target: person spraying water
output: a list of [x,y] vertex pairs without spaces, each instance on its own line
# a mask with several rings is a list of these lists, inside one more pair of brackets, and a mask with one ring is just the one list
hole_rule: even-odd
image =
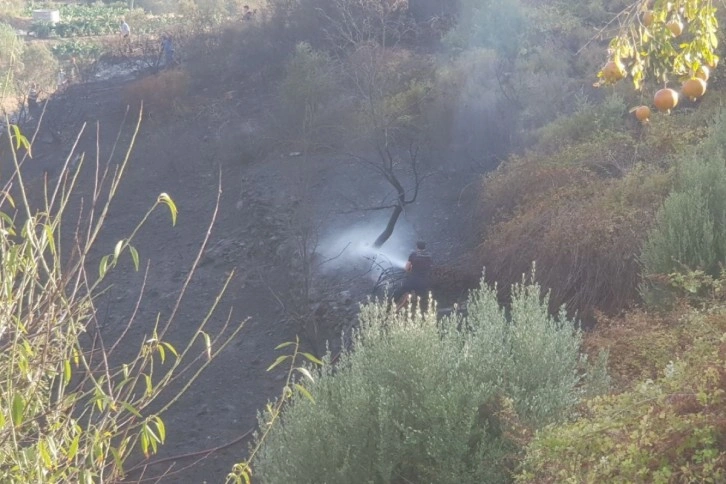
[[409,301],[411,296],[415,295],[419,296],[422,300],[426,298],[430,288],[430,275],[433,264],[433,259],[430,253],[426,249],[426,241],[417,241],[416,248],[409,256],[408,260],[405,265],[406,276],[400,288],[394,292],[393,297],[397,304],[397,309],[400,309],[405,303]]

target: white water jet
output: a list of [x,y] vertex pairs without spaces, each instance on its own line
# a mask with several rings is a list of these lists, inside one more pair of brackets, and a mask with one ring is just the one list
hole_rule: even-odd
[[324,259],[328,261],[324,266],[324,270],[341,270],[352,268],[358,269],[371,268],[371,277],[376,279],[383,270],[394,268],[403,269],[410,253],[414,249],[413,234],[401,227],[397,227],[390,239],[380,248],[374,248],[373,244],[382,229],[380,224],[369,223],[342,230],[336,231],[321,240],[318,250]]

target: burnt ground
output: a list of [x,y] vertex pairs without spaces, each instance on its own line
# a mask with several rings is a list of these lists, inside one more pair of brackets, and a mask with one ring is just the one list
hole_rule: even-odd
[[[152,113],[144,120],[128,169],[97,246],[97,257],[112,252],[116,241],[126,236],[162,191],[170,194],[179,208],[178,224],[173,228],[168,211],[157,210],[134,242],[141,256],[141,265],[151,267],[144,283],[144,271],[135,272],[130,259],[120,265],[108,280],[109,289],[97,302],[105,339],[117,337],[132,313],[143,284],[145,285],[138,313],[117,356],[120,360],[131,358],[152,329],[158,314],[168,317],[203,240],[214,210],[221,173],[221,201],[209,243],[179,309],[168,339],[178,347],[188,340],[215,300],[229,271],[236,272],[207,329],[216,335],[231,311],[233,323],[246,320],[244,329],[166,415],[167,442],[151,460],[166,459],[163,464],[149,469],[146,476],[156,475],[171,465],[174,472],[207,456],[193,466],[168,477],[166,482],[223,482],[232,465],[246,456],[246,439],[237,440],[256,425],[256,412],[280,392],[284,374],[265,370],[277,355],[274,347],[301,334],[305,347],[320,350],[327,338],[335,350],[341,331],[354,324],[358,303],[370,296],[374,280],[364,271],[367,263],[342,256],[327,264],[313,277],[312,300],[303,308],[295,308],[301,263],[297,250],[301,228],[310,228],[318,241],[361,222],[380,229],[388,213],[351,211],[350,199],[359,200],[361,205],[379,200],[387,189],[367,168],[338,156],[297,157],[275,151],[259,158],[250,147],[255,144],[265,107],[263,98],[230,100],[207,98],[203,90],[193,95],[187,108],[170,113]],[[120,126],[122,134],[113,165],[124,150],[131,135],[132,119],[124,119],[124,81],[111,80],[71,86],[66,93],[51,100],[47,109],[48,122],[35,140],[33,158],[24,169],[35,196],[40,196],[43,176],[57,177],[74,135],[84,122],[89,122],[78,149],[86,153],[71,214],[91,195],[96,148],[95,123],[99,123],[101,160],[107,159]],[[475,171],[437,159],[435,173],[426,181],[417,203],[409,207],[396,230],[395,243],[410,247],[418,237],[427,239],[439,266],[459,263],[474,226],[471,211]],[[203,451],[236,441],[233,445],[208,455]],[[322,253],[313,257],[315,263],[330,257]],[[461,294],[438,294],[450,300]],[[304,314],[304,323],[290,315]]]

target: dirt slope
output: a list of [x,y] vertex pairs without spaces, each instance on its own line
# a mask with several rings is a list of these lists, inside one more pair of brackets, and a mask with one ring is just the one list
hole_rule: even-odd
[[[339,157],[319,156],[302,159],[277,152],[263,160],[242,159],[239,141],[253,133],[263,106],[241,102],[228,106],[226,122],[220,128],[217,111],[197,109],[205,104],[197,100],[197,107],[180,115],[153,114],[144,121],[127,172],[97,248],[97,257],[112,251],[116,241],[126,236],[161,191],[169,193],[179,206],[178,224],[172,228],[168,212],[158,211],[140,233],[136,243],[143,265],[151,264],[139,310],[119,359],[130,358],[152,329],[158,315],[169,316],[213,215],[221,169],[222,197],[209,244],[178,313],[170,341],[177,346],[188,340],[210,307],[230,270],[236,273],[209,326],[211,333],[218,331],[231,311],[233,321],[248,320],[240,336],[220,355],[203,376],[166,416],[168,442],[153,460],[173,458],[148,470],[146,477],[160,473],[173,463],[173,473],[207,455],[199,452],[234,441],[254,427],[256,411],[280,392],[282,374],[264,371],[275,358],[274,347],[304,331],[284,311],[296,262],[290,233],[294,224],[313,224],[320,239],[360,223],[367,224],[381,213],[350,212],[350,197],[366,202],[378,199],[388,188],[360,166]],[[123,126],[119,151],[126,146],[132,131],[133,115],[124,121],[124,82],[114,80],[74,86],[48,104],[47,123],[36,137],[34,159],[26,167],[26,176],[40,197],[43,176],[56,177],[82,123],[88,123],[78,149],[86,153],[73,212],[92,191],[97,120],[102,162],[109,156],[119,126]],[[471,225],[469,205],[473,173],[460,170],[436,173],[424,187],[419,203],[409,207],[397,230],[405,244],[426,237],[441,265],[459,258]],[[320,322],[319,343],[330,337],[336,346],[340,330],[354,322],[357,303],[371,293],[371,277],[357,277],[356,269],[342,265],[319,276],[326,281],[326,300],[312,308]],[[132,313],[143,282],[143,271],[135,273],[130,260],[120,266],[110,280],[110,290],[98,301],[105,339],[113,340]],[[168,475],[166,482],[222,482],[234,463],[245,455],[247,441],[243,439],[177,474]],[[174,460],[174,456],[195,455]]]

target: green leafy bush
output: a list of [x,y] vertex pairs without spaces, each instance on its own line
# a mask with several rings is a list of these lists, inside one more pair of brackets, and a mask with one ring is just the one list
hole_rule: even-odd
[[[468,316],[449,317],[437,322],[435,308],[426,313],[394,313],[383,303],[369,303],[361,308],[360,328],[353,338],[352,350],[344,352],[336,366],[326,365],[315,373],[315,381],[307,386],[313,401],[294,395],[251,465],[260,483],[315,482],[356,483],[360,481],[382,483],[402,482],[487,483],[508,482],[514,457],[529,429],[564,419],[584,391],[580,372],[580,331],[562,313],[556,318],[548,314],[548,297],[542,296],[540,286],[531,282],[515,285],[510,314],[498,303],[495,288],[484,285],[472,292],[468,305]],[[264,427],[268,415],[260,416],[260,422]]]
[[36,84],[38,90],[50,92],[55,88],[59,66],[58,62],[46,45],[42,43],[29,43],[24,50],[22,57],[22,70],[17,74],[16,84],[20,92],[27,93],[32,83]]
[[665,274],[692,269],[700,269],[713,276],[717,275],[726,256],[726,168],[723,135],[725,116],[719,115],[704,142],[679,162],[676,171],[676,187],[665,201],[656,219],[656,226],[649,233],[641,255],[646,275]]
[[621,131],[625,128],[623,120],[628,109],[622,97],[613,94],[600,103],[596,104],[583,97],[576,98],[576,107],[573,113],[561,117],[550,123],[539,130],[539,139],[538,148],[550,152],[559,148],[564,144],[572,144],[598,138],[603,138],[603,132]]

